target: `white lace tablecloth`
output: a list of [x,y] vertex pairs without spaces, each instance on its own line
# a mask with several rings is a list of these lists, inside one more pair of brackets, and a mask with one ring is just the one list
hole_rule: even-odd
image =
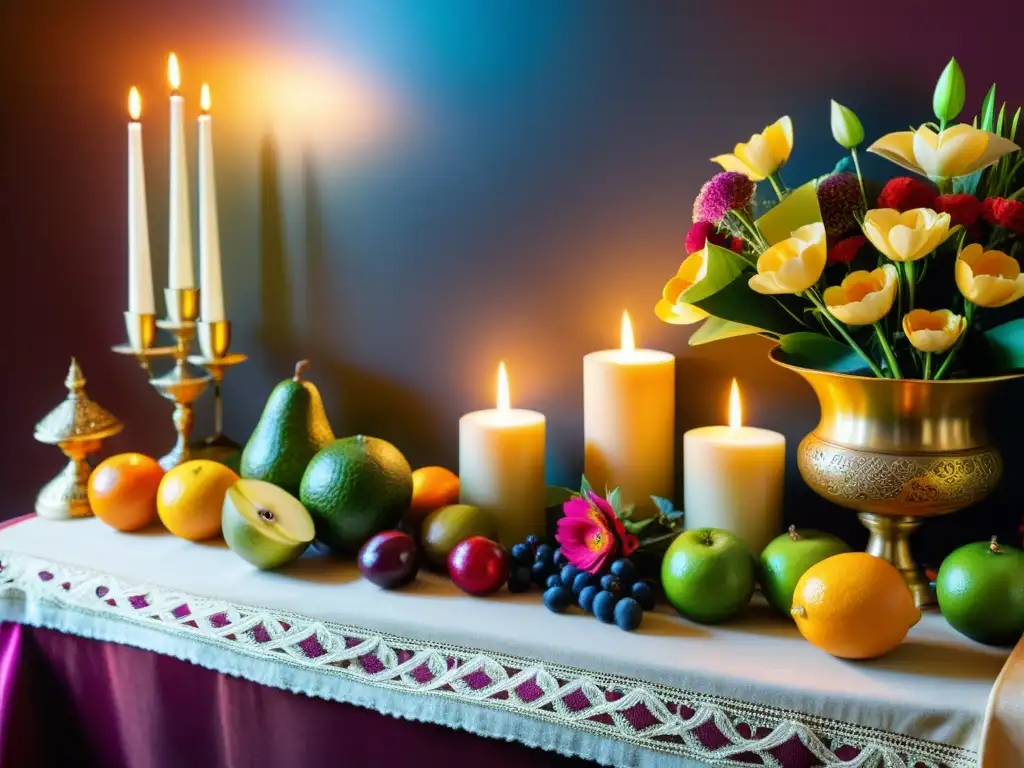
[[221,541],[195,545],[160,531],[123,535],[92,519],[57,522],[31,518],[0,530],[0,618],[163,653],[263,684],[370,707],[389,714],[433,722],[619,766],[742,765],[779,765],[780,756],[805,748],[824,766],[966,768],[976,765],[990,692],[1010,652],[978,645],[955,633],[938,614],[927,614],[897,651],[877,661],[850,662],[834,659],[804,642],[792,625],[757,602],[742,618],[717,628],[688,623],[664,607],[646,616],[640,632],[628,633],[578,614],[556,615],[545,610],[537,593],[479,599],[464,595],[442,578],[426,574],[404,591],[384,592],[360,578],[355,565],[312,554],[277,572],[259,572],[227,550]]

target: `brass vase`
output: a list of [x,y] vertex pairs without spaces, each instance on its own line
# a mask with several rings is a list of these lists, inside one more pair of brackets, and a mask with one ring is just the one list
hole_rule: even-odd
[[988,398],[1003,382],[1021,377],[1014,375],[986,378],[938,381],[880,379],[808,369],[783,362],[778,347],[771,352],[773,362],[802,376],[816,392],[821,411],[820,423],[798,444],[797,457],[800,474],[815,493],[841,506],[853,509],[870,533],[867,551],[893,563],[901,572],[919,607],[935,602],[926,579],[912,557],[908,539],[925,518],[952,513],[975,504],[990,495],[1002,477],[1003,463],[998,449],[991,444],[986,426]]

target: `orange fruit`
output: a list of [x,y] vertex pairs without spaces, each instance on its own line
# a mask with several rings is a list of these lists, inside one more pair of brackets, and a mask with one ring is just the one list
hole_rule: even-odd
[[416,469],[412,474],[413,492],[410,510],[429,512],[459,502],[460,483],[458,476],[446,468],[438,466],[429,466]]
[[882,656],[900,645],[911,627],[919,621],[921,614],[899,571],[889,562],[863,552],[850,552],[832,556],[812,566],[805,572],[796,585],[791,613],[801,634],[815,646],[837,657],[851,659],[864,659]]
[[198,541],[210,538],[220,534],[223,503],[228,488],[240,479],[238,475],[225,465],[209,460],[194,460],[183,463],[167,472],[160,484],[157,495],[157,507],[160,519],[170,532],[181,538]]
[[108,525],[120,531],[134,531],[145,527],[157,520],[157,494],[164,472],[156,460],[139,453],[123,453],[106,458],[92,472],[88,481],[87,492],[90,506],[95,516]]

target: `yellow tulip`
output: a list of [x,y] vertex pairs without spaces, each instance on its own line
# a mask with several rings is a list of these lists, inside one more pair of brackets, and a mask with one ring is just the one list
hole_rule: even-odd
[[929,311],[922,309],[915,309],[905,315],[902,322],[904,332],[912,346],[924,353],[941,353],[950,349],[958,340],[966,328],[966,319],[948,310]]
[[761,181],[776,172],[789,158],[793,145],[793,134],[792,121],[788,116],[784,116],[758,134],[753,134],[747,142],[736,144],[732,154],[726,154],[713,157],[712,161],[720,164],[724,170],[742,173],[753,181]]
[[707,312],[697,307],[679,301],[680,295],[705,277],[707,269],[707,257],[705,248],[688,256],[682,263],[677,273],[665,285],[662,296],[655,309],[656,315],[663,321],[671,324],[686,325],[697,323],[708,316]]
[[932,178],[944,178],[964,176],[992,165],[1003,156],[1020,149],[1015,143],[995,134],[978,129],[966,124],[959,124],[947,128],[937,134],[928,127],[923,125],[915,131],[896,132],[885,135],[874,143],[868,150],[885,158],[908,170]]
[[827,256],[826,234],[824,224],[817,222],[799,228],[791,233],[790,237],[773,245],[760,256],[757,263],[758,274],[751,277],[748,284],[751,289],[762,294],[793,294],[800,293],[810,288],[818,281],[825,267]]
[[955,267],[955,277],[958,288],[967,300],[979,306],[992,308],[1004,306],[1024,297],[1024,280],[1018,260],[998,250],[984,251],[980,244],[974,243],[964,248],[958,256]]
[[951,219],[948,213],[939,214],[928,208],[918,208],[901,213],[895,209],[873,209],[866,212],[863,224],[863,232],[872,245],[891,260],[901,262],[913,262],[929,254],[959,228],[950,228]]
[[894,265],[887,264],[872,271],[855,271],[846,276],[840,285],[829,287],[823,294],[823,301],[831,314],[846,325],[868,325],[878,322],[891,310],[896,297],[898,273]]

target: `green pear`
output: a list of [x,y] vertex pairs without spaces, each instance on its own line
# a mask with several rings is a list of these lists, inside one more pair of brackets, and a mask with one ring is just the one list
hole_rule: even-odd
[[277,486],[263,481],[241,479],[227,490],[222,510],[222,531],[229,548],[245,560],[261,569],[273,569],[300,557],[314,537],[315,528],[311,517],[303,505],[290,494]]
[[243,478],[264,480],[280,487],[294,496],[298,495],[302,477],[308,464],[320,449],[334,441],[334,435],[326,416],[322,400],[316,386],[302,377],[309,368],[309,361],[303,360],[296,364],[294,377],[278,384],[271,393],[258,423],[242,453],[240,464],[240,474]]

